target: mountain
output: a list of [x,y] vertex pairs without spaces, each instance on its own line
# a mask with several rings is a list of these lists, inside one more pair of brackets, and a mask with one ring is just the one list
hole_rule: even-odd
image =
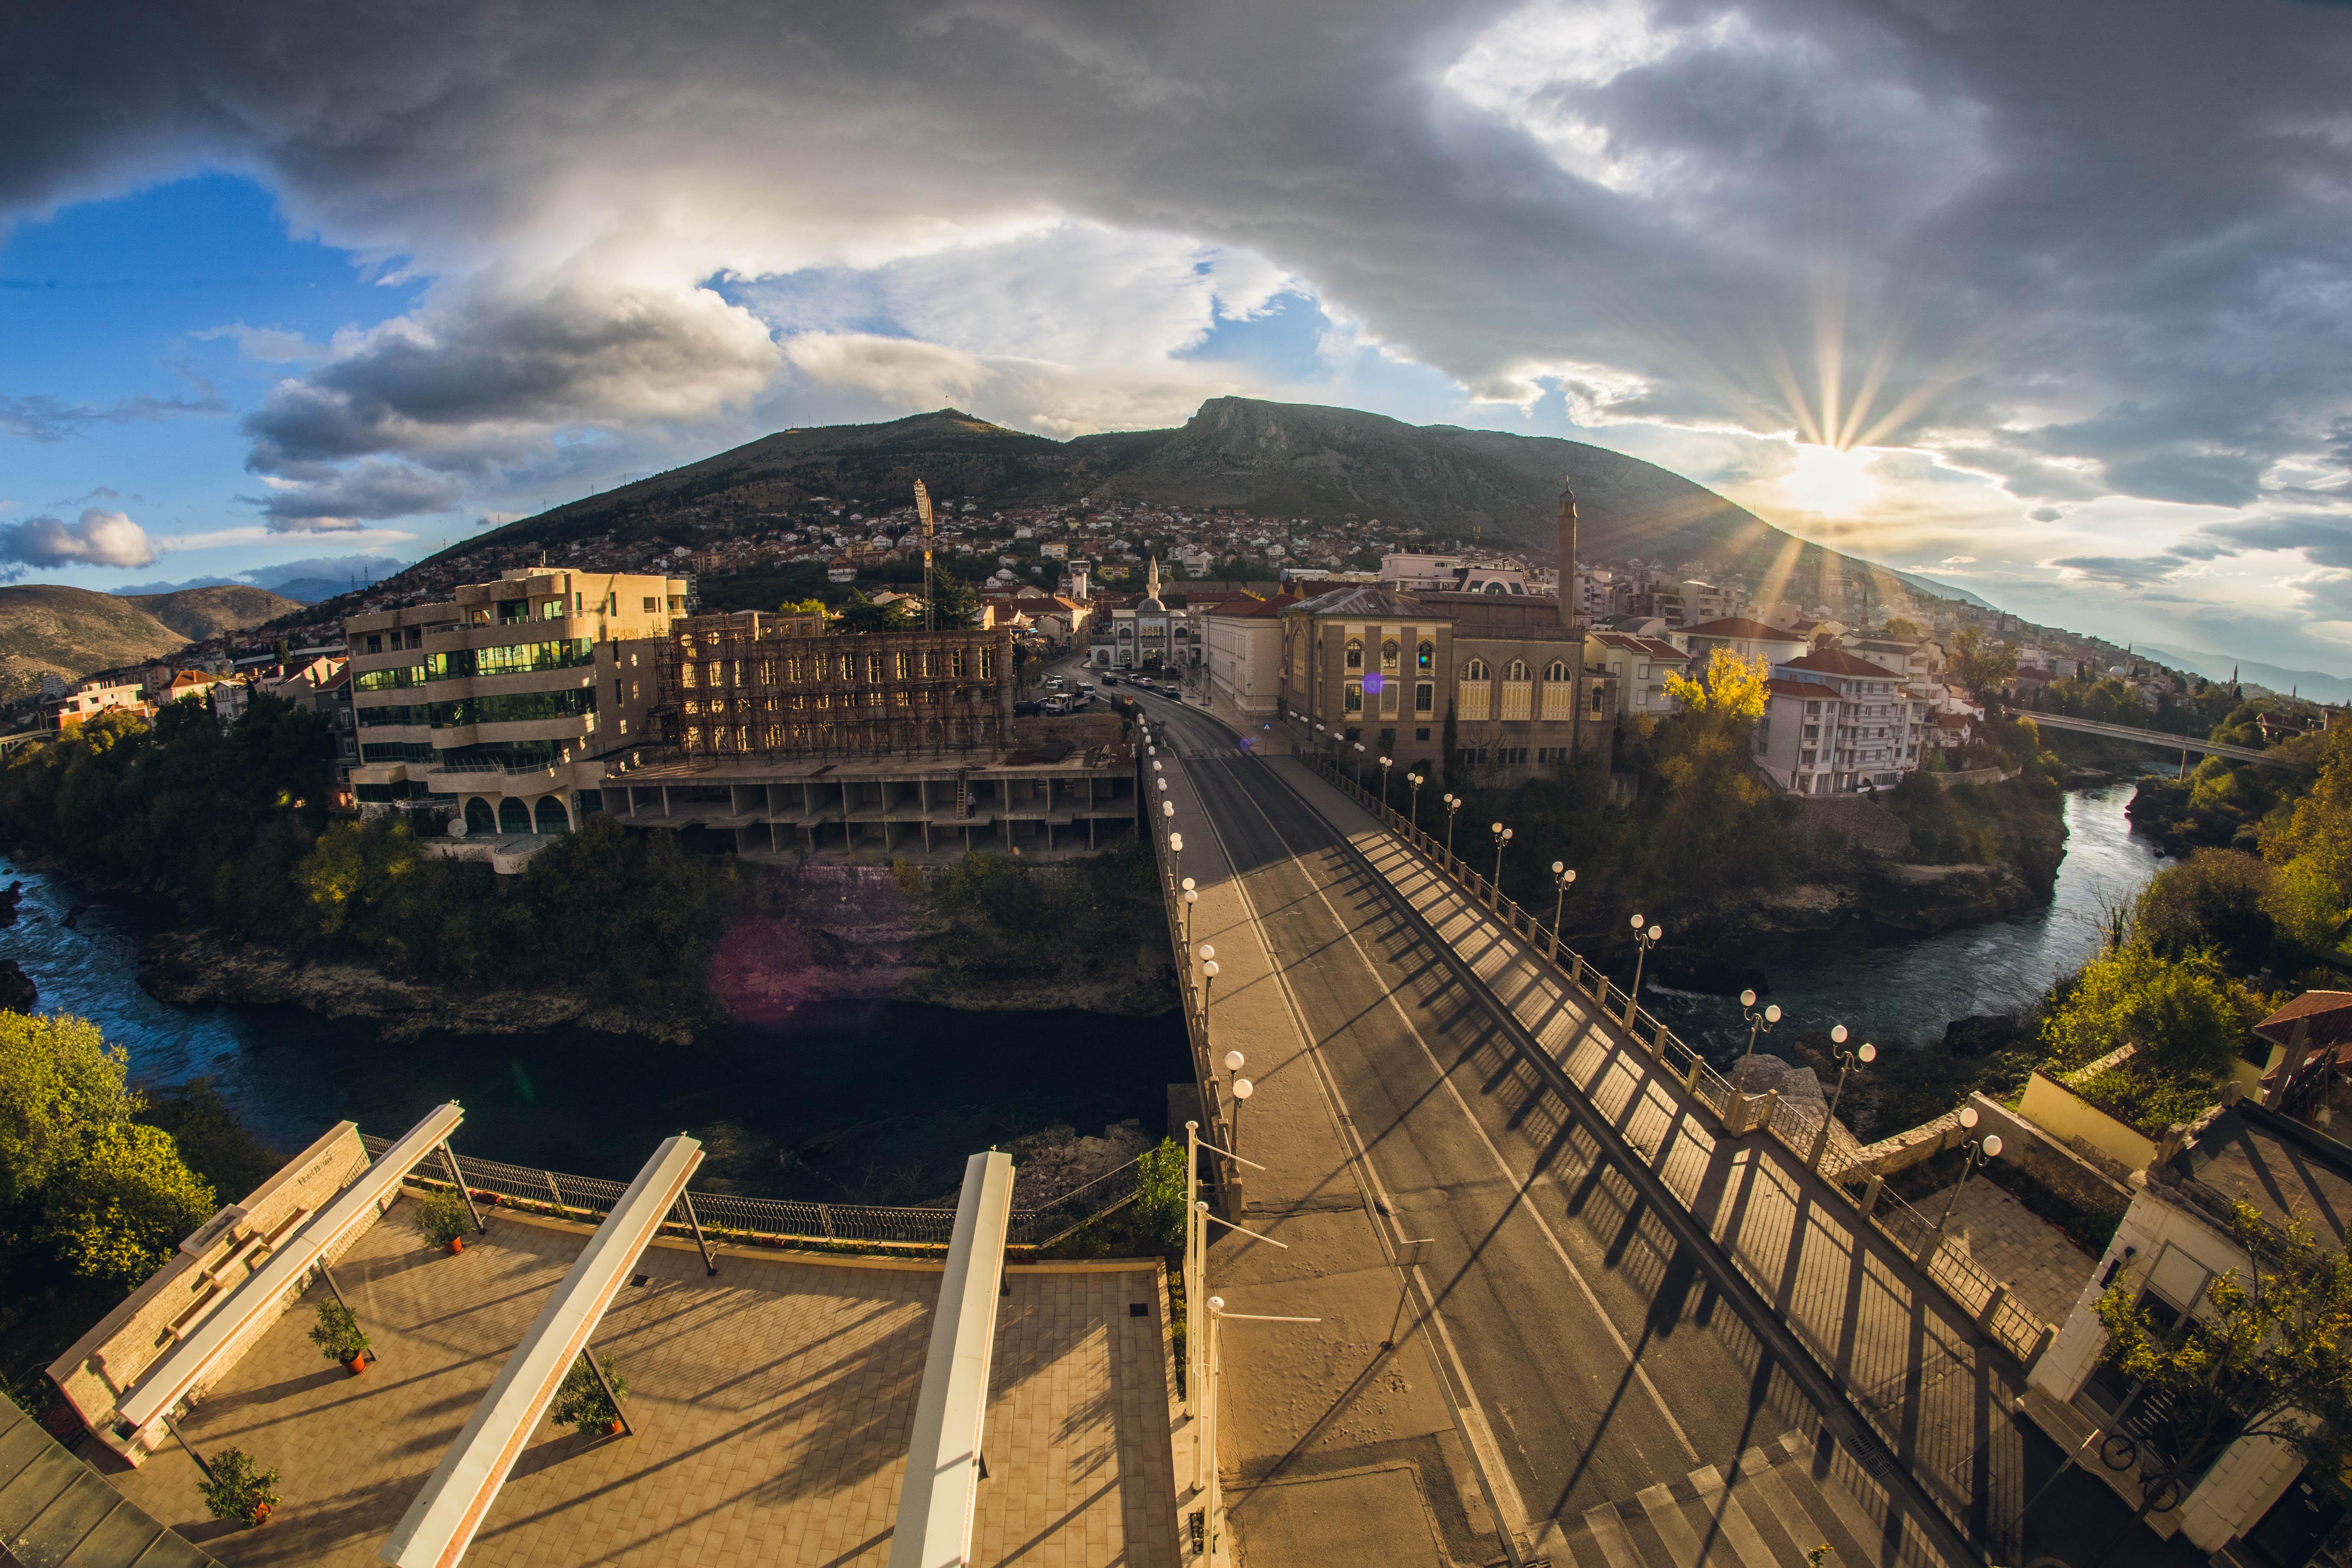
[[352,590],[350,582],[314,577],[295,579],[278,584],[271,593],[289,602],[288,608],[313,605]]
[[300,606],[300,601],[248,585],[228,584],[184,589],[163,594],[123,596],[166,627],[191,641],[201,641],[225,631],[250,628]]
[[1770,595],[1817,601],[1823,573],[1885,583],[1901,575],[1796,538],[1686,479],[1631,456],[1573,441],[1443,426],[1421,426],[1356,410],[1225,396],[1207,401],[1182,427],[1083,437],[1064,442],[1007,429],[951,408],[881,424],[785,430],[693,464],[509,523],[456,548],[459,554],[490,544],[541,550],[610,530],[624,541],[674,535],[684,528],[745,528],[816,497],[902,505],[919,477],[941,501],[994,506],[1118,497],[1192,508],[1237,506],[1260,514],[1338,521],[1375,519],[1551,557],[1557,501],[1563,479],[1576,489],[1587,558],[1649,561],[1749,575]]
[[89,673],[161,658],[186,645],[191,639],[159,621],[137,604],[119,596],[57,584],[0,585],[0,700],[15,699],[37,691],[43,674],[55,674],[69,683]]
[[2275,691],[2290,691],[2315,700],[2333,702],[2352,701],[2352,679],[2315,670],[2296,670],[2220,654],[2168,648],[2137,643],[2136,651],[2216,681],[2228,681],[2234,670],[2242,681],[2261,685]]

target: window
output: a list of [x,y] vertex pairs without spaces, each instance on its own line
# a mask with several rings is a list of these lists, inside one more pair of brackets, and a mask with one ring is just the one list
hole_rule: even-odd
[[1416,648],[1416,668],[1424,673],[1433,669],[1434,649],[1433,641],[1424,638],[1418,642]]
[[1567,668],[1565,661],[1556,660],[1548,665],[1545,674],[1545,679],[1549,682],[1564,681],[1567,678]]
[[1381,646],[1381,667],[1383,670],[1393,671],[1399,668],[1401,649],[1397,640],[1392,637],[1384,640]]
[[1348,637],[1345,647],[1344,666],[1347,670],[1360,670],[1363,667],[1363,647],[1361,637]]
[[1424,714],[1433,712],[1434,683],[1430,681],[1416,682],[1414,708],[1416,713]]
[[383,638],[381,634],[369,634],[366,638],[366,652],[372,654],[383,652]]
[[643,612],[648,614],[657,613],[661,607],[661,603],[658,597],[653,596],[644,596],[642,603]]
[[1363,689],[1361,680],[1350,679],[1346,682],[1343,702],[1345,713],[1353,714],[1360,713],[1363,709]]
[[527,621],[530,617],[530,605],[526,599],[516,598],[500,600],[496,603],[496,617],[499,624],[514,624]]
[[1432,737],[1432,730],[1427,727],[1421,727],[1415,729],[1415,738],[1417,742],[1429,742]]
[[1507,668],[1506,678],[1509,681],[1523,682],[1530,679],[1528,667],[1524,660],[1514,659]]
[[1465,669],[1464,676],[1465,680],[1482,681],[1489,679],[1489,668],[1483,660],[1474,658],[1469,660]]
[[541,601],[540,605],[540,618],[543,620],[561,619],[564,614],[564,603],[559,596]]

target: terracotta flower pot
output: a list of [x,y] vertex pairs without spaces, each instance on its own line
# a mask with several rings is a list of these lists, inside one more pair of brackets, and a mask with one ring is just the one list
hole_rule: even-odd
[[347,1359],[343,1363],[350,1374],[354,1376],[361,1375],[365,1370],[366,1364],[364,1353],[361,1352]]
[[465,1244],[463,1238],[454,1237],[447,1242],[447,1251],[453,1255],[459,1254],[465,1250]]
[[620,1419],[614,1418],[607,1421],[604,1429],[607,1435],[618,1435],[624,1430]]
[[272,1511],[271,1504],[264,1503],[257,1503],[249,1524],[257,1527],[268,1520]]

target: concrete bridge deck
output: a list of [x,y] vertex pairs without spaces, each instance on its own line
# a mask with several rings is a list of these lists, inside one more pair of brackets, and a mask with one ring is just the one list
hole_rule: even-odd
[[2171,752],[2190,752],[2276,767],[2291,767],[2297,764],[2271,752],[2171,734],[2156,731],[2029,710],[2016,710],[2017,717],[2032,719],[2037,726],[2136,742]]

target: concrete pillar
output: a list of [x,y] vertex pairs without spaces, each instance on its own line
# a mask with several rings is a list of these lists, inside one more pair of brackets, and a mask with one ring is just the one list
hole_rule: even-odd
[[1866,1181],[1864,1194],[1859,1203],[1859,1213],[1863,1218],[1867,1219],[1874,1214],[1884,1187],[1884,1177],[1874,1170]]

